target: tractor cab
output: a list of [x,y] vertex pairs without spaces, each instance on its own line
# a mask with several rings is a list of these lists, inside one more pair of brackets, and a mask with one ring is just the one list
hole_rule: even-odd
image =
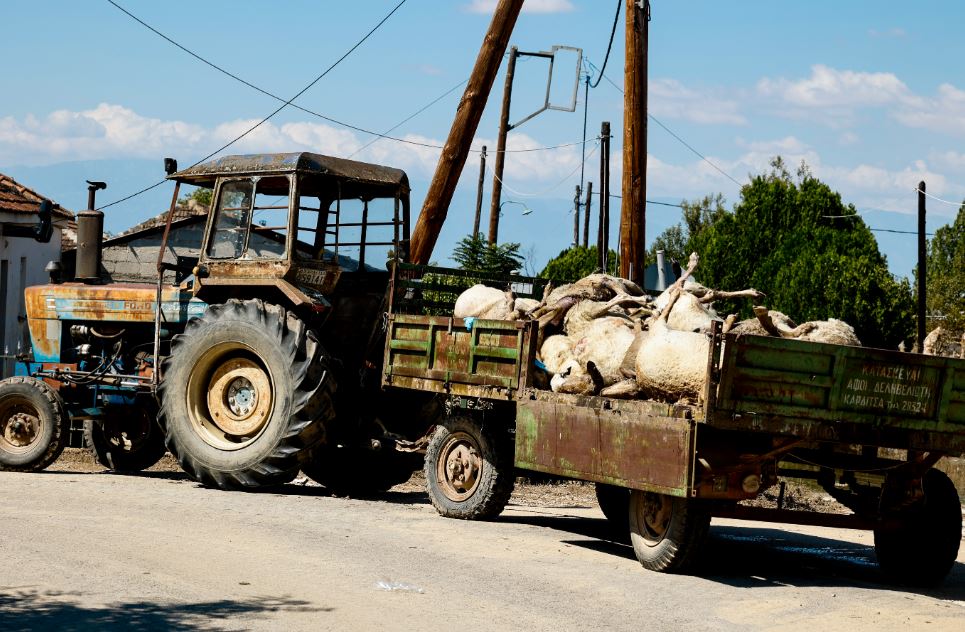
[[385,275],[388,257],[404,258],[409,237],[409,186],[406,174],[401,170],[311,153],[293,153],[226,156],[168,175],[178,183],[213,189],[212,203],[195,272],[194,292],[199,298],[216,300],[251,291],[251,286],[262,286],[294,306],[311,305],[316,311],[325,310],[341,276]]

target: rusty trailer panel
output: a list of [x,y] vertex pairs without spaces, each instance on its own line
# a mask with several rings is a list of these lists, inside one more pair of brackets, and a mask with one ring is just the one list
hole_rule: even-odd
[[646,401],[618,400],[530,391],[530,399],[522,399],[517,403],[515,463],[517,467],[568,477],[683,497],[690,494],[694,478],[694,446],[697,423],[669,405]]
[[719,384],[713,406],[707,409],[707,421],[715,427],[763,431],[821,440],[866,443],[893,447],[965,452],[965,360],[765,337],[727,335],[723,347]]
[[391,315],[388,322],[383,377],[383,385],[458,395],[496,399],[511,399],[519,387],[524,386],[529,374],[523,367],[533,355],[536,338],[536,323],[532,322],[463,319],[446,317]]

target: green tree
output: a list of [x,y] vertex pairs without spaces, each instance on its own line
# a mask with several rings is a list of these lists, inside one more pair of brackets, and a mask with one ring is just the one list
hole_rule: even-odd
[[[868,346],[892,348],[912,334],[914,327],[914,308],[910,285],[906,279],[898,280],[888,272],[886,259],[879,251],[873,235],[853,207],[842,202],[840,195],[812,176],[804,164],[798,171],[796,181],[790,176],[782,160],[775,158],[770,173],[754,177],[741,191],[741,200],[732,212],[724,212],[689,241],[702,258],[696,275],[704,285],[726,289],[754,287],[768,294],[765,303],[799,321],[839,318],[854,326],[860,339]],[[737,306],[722,304],[717,309],[722,312],[735,310]],[[749,306],[743,306],[743,315],[750,316]]]
[[657,250],[663,250],[667,259],[673,258],[685,266],[690,253],[694,251],[693,244],[702,232],[726,214],[725,200],[722,194],[706,195],[703,199],[691,201],[681,200],[681,207],[684,221],[668,228],[655,238],[648,252],[647,261],[655,262]]
[[939,325],[957,337],[965,328],[965,202],[960,208],[953,224],[939,228],[928,244],[927,263],[926,305],[930,314],[940,314],[945,317],[939,322],[929,323],[929,327]]
[[[558,256],[550,260],[540,273],[540,277],[560,281],[571,282],[598,271],[597,247],[593,246],[586,248],[578,246],[561,251]],[[616,274],[619,267],[618,256],[615,251],[609,249],[607,268],[609,273]]]
[[213,190],[209,188],[199,187],[190,193],[182,196],[178,201],[182,204],[186,204],[192,200],[201,206],[208,208],[210,208],[213,194]]
[[474,235],[469,235],[463,238],[453,251],[452,258],[458,264],[461,269],[500,275],[515,272],[522,267],[524,259],[519,252],[521,245],[515,242],[490,245],[481,233]]

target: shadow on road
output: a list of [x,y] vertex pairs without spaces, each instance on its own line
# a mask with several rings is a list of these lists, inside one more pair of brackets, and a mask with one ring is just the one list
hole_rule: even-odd
[[40,592],[30,588],[0,587],[0,630],[11,632],[42,630],[57,630],[61,632],[84,632],[94,630],[121,629],[135,632],[157,630],[216,630],[245,627],[244,621],[259,618],[267,619],[271,613],[290,612],[321,613],[332,612],[333,608],[312,607],[309,602],[282,597],[254,597],[248,600],[224,600],[190,603],[125,602],[96,607],[78,604],[79,593]]
[[[706,579],[738,587],[798,586],[847,586],[893,590],[920,594],[943,600],[965,600],[965,564],[956,563],[943,584],[935,588],[922,588],[894,585],[879,571],[873,546],[759,526],[729,526],[713,525],[699,565],[692,573]],[[560,542],[628,559],[635,559],[628,537],[614,532],[606,520],[546,513],[542,515],[517,515],[511,512],[501,516],[500,521],[537,526],[580,537],[572,538],[562,535]],[[539,509],[525,508],[526,513],[538,513]]]

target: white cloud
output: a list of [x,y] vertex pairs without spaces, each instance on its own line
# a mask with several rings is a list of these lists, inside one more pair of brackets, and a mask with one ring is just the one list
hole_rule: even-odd
[[[160,156],[178,156],[186,163],[234,140],[258,123],[259,119],[240,119],[224,122],[210,128],[188,123],[144,117],[120,105],[102,104],[93,109],[79,112],[55,111],[41,120],[29,115],[20,121],[12,117],[0,118],[0,165],[41,165],[66,161],[111,158],[156,158]],[[419,135],[404,135],[405,143],[383,139],[369,145],[371,136],[323,123],[301,121],[278,124],[269,121],[257,127],[224,153],[236,153],[310,151],[399,167],[417,177],[430,178],[438,161],[443,140]],[[574,146],[554,150],[511,153],[506,158],[506,183],[525,191],[541,191],[561,180],[580,165],[580,147]],[[512,133],[506,145],[510,151],[532,149],[550,144],[521,133]],[[473,177],[478,173],[479,155],[474,152],[469,155],[467,172]],[[496,147],[495,139],[475,140],[473,148]]]
[[[526,0],[522,9],[523,13],[545,14],[570,12],[574,10],[574,6],[570,0]],[[494,12],[499,0],[473,0],[464,8],[469,12],[473,13],[490,14]]]
[[765,97],[776,98],[791,106],[806,108],[863,107],[884,105],[904,102],[912,96],[907,86],[892,73],[879,72],[875,73],[840,70],[821,65],[814,65],[810,77],[798,80],[762,78],[757,85],[758,93]]
[[649,82],[648,91],[648,108],[652,114],[662,117],[680,119],[700,124],[717,124],[746,125],[747,121],[739,111],[739,104],[718,94],[703,94],[687,87],[674,79],[657,79]]
[[902,108],[894,113],[894,118],[906,126],[946,133],[965,134],[965,91],[961,90],[950,84],[945,83],[939,86],[937,96],[930,98],[917,97],[906,101]]

